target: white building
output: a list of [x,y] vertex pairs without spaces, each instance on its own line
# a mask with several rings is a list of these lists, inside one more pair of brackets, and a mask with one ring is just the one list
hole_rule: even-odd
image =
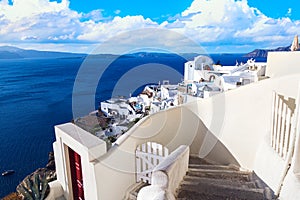
[[207,71],[213,70],[212,64],[213,66],[213,60],[210,58],[206,56],[196,56],[193,61],[189,61],[185,63],[184,68],[184,80],[186,83],[196,81],[198,81],[202,79],[206,79],[207,77],[206,72],[207,74]]

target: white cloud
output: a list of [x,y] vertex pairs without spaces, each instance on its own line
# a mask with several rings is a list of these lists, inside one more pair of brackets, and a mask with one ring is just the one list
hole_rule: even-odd
[[[300,31],[299,21],[292,21],[288,18],[274,19],[268,17],[256,8],[250,7],[246,0],[220,0],[216,1],[198,0],[194,0],[190,7],[183,11],[178,19],[174,24],[180,24],[180,26],[175,26],[172,24],[165,24],[165,26],[183,33],[192,38],[201,44],[212,46],[224,45],[225,44],[230,46],[233,45],[249,46],[249,48],[256,46],[256,48],[265,48],[266,45],[270,46],[270,44],[277,45],[289,45],[289,44],[296,33]],[[287,12],[290,13],[291,9]]]
[[182,11],[182,16],[186,16],[191,15],[191,21],[186,23],[189,28],[195,28],[203,26],[214,26],[230,28],[245,28],[251,23],[251,19],[256,18],[256,13],[261,14],[257,9],[251,8],[247,5],[247,1],[222,0],[215,1],[199,0],[195,0],[189,8],[183,12]]
[[119,14],[121,13],[121,10],[117,9],[119,10],[115,10],[114,13],[118,15]]
[[102,14],[103,10],[99,9],[95,10],[94,10],[86,14],[83,14],[83,18],[90,19],[94,21],[99,21],[105,18],[103,16]]
[[85,21],[84,26],[86,29],[82,31],[82,34],[78,35],[77,39],[81,40],[90,41],[102,42],[125,31],[128,31],[142,28],[151,27],[156,27],[159,25],[149,19],[144,19],[143,16],[127,16],[122,18],[118,16],[111,20],[113,21],[102,23],[96,23],[92,21],[86,22]]
[[14,0],[13,5],[9,5],[7,0],[0,0],[0,42],[5,43],[31,42],[42,43],[97,43],[102,42],[122,32],[140,28],[158,26],[158,24],[149,19],[146,19],[142,16],[137,16],[115,17],[109,20],[102,15],[103,10],[95,10],[89,13],[79,13],[70,9],[68,0],[64,0],[60,3],[54,2],[50,2],[47,0]]
[[0,41],[3,42],[33,41],[40,42],[44,42],[52,39],[56,41],[59,39],[64,40],[74,38],[74,33],[80,32],[82,28],[80,18],[82,18],[82,14],[76,12],[69,9],[69,1],[64,0],[60,3],[54,2],[48,2],[48,0],[14,0],[13,5],[9,5],[7,1],[1,1],[0,13],[3,13],[0,19]]
[[64,0],[60,3],[54,2],[50,2],[46,0],[13,0],[13,5],[9,5],[8,1],[7,0],[5,1],[1,1],[0,13],[4,13],[6,18],[11,21],[14,22],[23,18],[27,18],[31,17],[35,15],[47,13],[52,12],[59,12],[64,10],[68,10],[69,5],[69,1],[68,0]]
[[[0,0],[0,43],[26,45],[46,48],[46,44],[52,48],[56,45],[60,50],[65,45],[73,44],[74,48],[72,51],[76,51],[90,48],[79,45],[84,43],[89,44],[97,44],[126,31],[135,30],[142,28],[156,27],[176,31],[189,37],[201,45],[208,47],[214,47],[209,50],[220,49],[224,49],[217,46],[222,45],[239,48],[245,47],[249,48],[262,48],[273,45],[274,47],[282,45],[288,45],[295,35],[300,33],[300,21],[293,21],[288,17],[277,19],[271,18],[265,15],[256,8],[250,7],[246,0],[194,0],[191,6],[168,21],[159,24],[151,19],[146,19],[142,16],[130,16],[122,17],[104,18],[102,14],[104,10],[95,10],[88,13],[79,13],[69,8],[69,0],[63,0],[59,3],[46,0],[14,0],[13,5],[9,5],[8,0]],[[293,9],[289,9],[286,16],[290,16]],[[121,11],[117,9],[114,13],[118,15]],[[164,41],[164,37],[156,40]],[[155,36],[157,33],[150,33]]]

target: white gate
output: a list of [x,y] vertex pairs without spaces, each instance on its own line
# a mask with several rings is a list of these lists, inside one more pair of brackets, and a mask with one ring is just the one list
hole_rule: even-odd
[[158,165],[169,153],[168,149],[162,145],[154,142],[148,142],[138,146],[136,149],[136,181],[138,182],[142,181],[151,184],[151,178],[153,168]]

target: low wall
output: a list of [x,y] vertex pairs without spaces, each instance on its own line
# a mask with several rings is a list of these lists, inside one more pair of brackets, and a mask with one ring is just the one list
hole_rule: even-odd
[[268,52],[267,65],[266,72],[266,76],[273,77],[280,77],[300,73],[299,63],[300,51],[295,51],[291,52]]

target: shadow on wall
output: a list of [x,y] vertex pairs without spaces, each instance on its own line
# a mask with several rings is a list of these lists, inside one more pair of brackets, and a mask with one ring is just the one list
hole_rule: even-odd
[[[202,121],[202,120],[198,118],[199,120],[199,125],[198,132],[191,145],[190,146],[190,153],[191,155],[206,159],[208,161],[212,163],[226,165],[233,164],[239,166],[241,165],[238,162],[228,149],[223,145],[215,135],[211,133]],[[210,147],[211,150],[203,157],[203,153],[202,153],[204,145],[212,145],[214,146]],[[205,142],[207,144],[204,144],[204,140]]]

